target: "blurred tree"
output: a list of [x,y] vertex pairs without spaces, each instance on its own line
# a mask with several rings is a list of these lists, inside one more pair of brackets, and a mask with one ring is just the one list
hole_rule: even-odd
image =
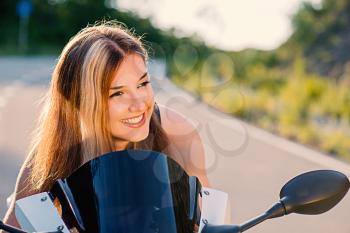
[[[153,26],[151,22],[148,18],[142,18],[131,12],[124,12],[111,7],[115,5],[107,0],[32,0],[33,4],[33,13],[29,22],[29,47],[28,54],[52,53],[57,54],[69,40],[69,38],[88,25],[103,20],[115,20],[120,22],[133,31],[138,35],[142,35],[144,40],[149,47],[157,47],[158,49],[151,51],[151,56],[165,56],[170,61],[175,50],[180,44],[190,42],[202,54],[209,49],[201,41],[190,37],[180,39],[174,36],[174,34],[171,30],[167,31],[163,31]],[[16,48],[16,43],[18,35],[18,18],[16,15],[16,1],[12,0],[0,0],[0,25],[3,35],[0,39],[0,53],[14,53]]]
[[338,80],[344,71],[344,66],[350,59],[350,53],[347,51],[350,46],[350,0],[323,0],[321,6],[317,8],[309,2],[305,3],[293,18],[292,20],[294,29],[294,33],[288,42],[289,46],[300,47],[307,59],[307,70],[310,72],[315,72],[321,75],[334,77]]
[[0,44],[2,44],[6,46],[10,46],[12,50],[16,47],[18,35],[18,26],[19,18],[16,14],[16,7],[17,1],[13,0],[1,0],[0,3],[0,32],[1,30]]

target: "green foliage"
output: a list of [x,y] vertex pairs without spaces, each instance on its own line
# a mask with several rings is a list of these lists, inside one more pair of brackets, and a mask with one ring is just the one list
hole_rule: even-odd
[[[198,63],[206,66],[197,66],[197,70],[193,68],[184,76],[178,75],[174,77],[178,84],[201,96],[203,100],[221,110],[235,115],[259,126],[286,137],[318,148],[328,153],[334,154],[350,161],[350,141],[349,137],[350,127],[350,97],[349,84],[347,79],[340,83],[317,75],[306,72],[306,62],[302,55],[294,55],[294,60],[284,69],[274,67],[270,68],[264,63],[268,61],[261,58],[258,51],[254,56],[251,50],[248,54],[240,60],[236,59],[237,54],[227,53],[232,57],[232,61],[237,61],[229,64],[225,63],[225,59],[220,60],[216,57],[215,62],[210,61],[211,55],[205,58],[197,57]],[[216,74],[222,76],[233,77],[225,86],[218,85]],[[238,62],[245,67],[243,71],[236,68]],[[203,88],[203,82],[206,87],[210,86],[213,88]],[[220,68],[231,64],[232,67]],[[184,64],[188,62],[184,58]]]
[[324,137],[323,144],[321,144],[321,148],[331,154],[340,156],[341,157],[349,162],[350,162],[350,156],[349,158],[350,148],[350,138],[349,140],[350,135],[340,130],[325,134]]

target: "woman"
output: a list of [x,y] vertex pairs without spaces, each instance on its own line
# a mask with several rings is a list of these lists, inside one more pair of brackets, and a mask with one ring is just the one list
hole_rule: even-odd
[[[91,26],[84,29],[71,39],[64,49],[53,72],[51,84],[31,151],[23,165],[18,177],[15,190],[15,197],[5,217],[4,222],[19,227],[14,214],[14,201],[29,195],[49,190],[57,179],[67,177],[84,163],[100,155],[113,151],[133,148],[148,149],[163,152],[183,166],[187,173],[198,177],[204,186],[209,185],[205,171],[204,150],[199,136],[195,129],[184,117],[172,110],[163,106],[158,107],[155,103],[153,92],[146,66],[147,58],[147,53],[139,39],[117,25],[110,23],[106,23],[99,25]],[[160,120],[157,114],[158,109],[160,113]]]

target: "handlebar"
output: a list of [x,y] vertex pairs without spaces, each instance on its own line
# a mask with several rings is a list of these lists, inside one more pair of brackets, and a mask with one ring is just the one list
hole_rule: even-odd
[[[22,230],[9,225],[5,224],[0,220],[0,230],[3,230],[10,233],[30,233],[26,231],[24,231]],[[52,232],[32,232],[35,233],[62,233],[62,231],[54,231]]]

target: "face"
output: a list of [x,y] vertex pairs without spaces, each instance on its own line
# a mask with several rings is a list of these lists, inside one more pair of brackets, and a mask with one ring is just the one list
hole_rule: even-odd
[[127,144],[130,142],[138,142],[148,137],[150,121],[154,106],[154,96],[147,70],[145,63],[141,56],[135,54],[131,54],[126,56],[120,65],[115,76],[112,81],[110,86],[108,103],[109,107],[109,117],[110,127],[116,150],[126,149]]

